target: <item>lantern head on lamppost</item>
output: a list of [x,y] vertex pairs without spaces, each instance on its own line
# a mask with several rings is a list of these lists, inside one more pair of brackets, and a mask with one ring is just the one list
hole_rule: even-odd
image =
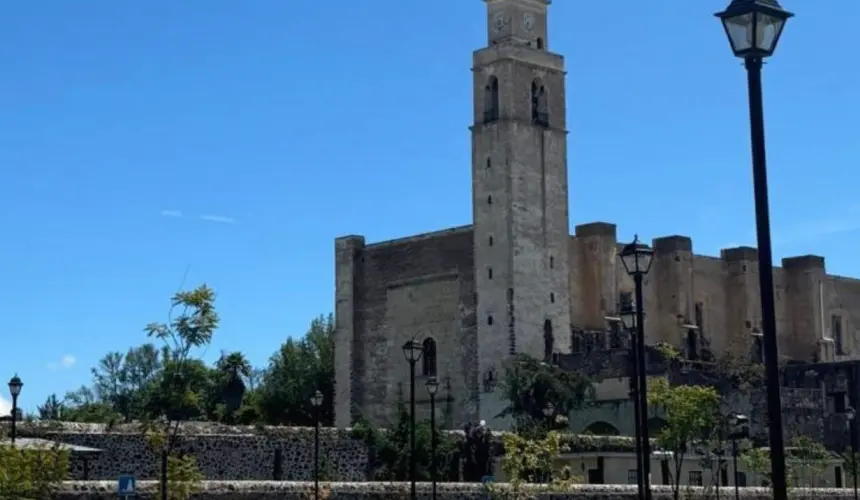
[[774,52],[786,22],[793,14],[783,9],[777,0],[733,0],[725,10],[714,15],[721,20],[733,52],[736,57],[747,59],[761,59],[771,56]]
[[413,339],[404,343],[402,347],[405,357],[408,362],[413,365],[419,361],[423,353],[423,347],[420,343]]
[[321,391],[317,390],[311,398],[311,403],[314,408],[318,408],[322,405],[324,397]]
[[627,302],[619,305],[618,314],[625,329],[629,331],[635,331],[637,327],[637,312],[635,302]]
[[647,274],[650,270],[653,258],[653,250],[638,240],[638,236],[634,236],[634,241],[624,246],[620,254],[621,260],[626,272],[632,277],[643,276]]
[[23,383],[19,377],[15,374],[8,383],[9,390],[12,397],[16,398],[19,396],[23,386]]
[[436,377],[429,377],[425,383],[426,388],[430,396],[435,396],[437,393],[439,385],[438,381]]
[[554,403],[548,402],[544,408],[542,409],[544,415],[548,418],[554,415],[555,408],[553,404]]

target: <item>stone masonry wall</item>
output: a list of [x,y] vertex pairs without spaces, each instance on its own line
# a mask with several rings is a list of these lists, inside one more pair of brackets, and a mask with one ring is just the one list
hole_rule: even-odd
[[[175,450],[195,455],[201,471],[207,479],[230,480],[310,480],[313,475],[314,428],[286,427],[269,427],[261,429],[250,427],[187,423],[180,429]],[[89,459],[89,480],[115,480],[119,475],[130,474],[140,479],[152,479],[158,476],[159,456],[150,448],[138,425],[120,425],[110,428],[102,424],[51,423],[47,424],[23,424],[18,432],[21,437],[37,437],[74,445],[84,446],[103,450],[100,455]],[[362,443],[352,438],[348,429],[322,428],[320,435],[320,456],[322,469],[328,476],[344,481],[362,481],[366,478],[367,460],[366,448]],[[78,457],[72,457],[72,479],[83,479],[83,461]]]
[[[277,482],[229,482],[207,481],[202,484],[200,490],[192,497],[196,500],[303,500],[313,498],[313,483]],[[322,483],[320,498],[344,500],[401,500],[409,497],[409,483]],[[632,500],[637,497],[636,486],[594,485],[581,485],[563,493],[538,492],[531,497],[540,500]],[[54,498],[58,500],[116,500],[116,482],[67,482]],[[470,484],[444,483],[438,485],[436,498],[440,500],[484,500],[490,497],[484,485]],[[792,490],[791,498],[799,500],[828,498],[833,500],[853,498],[852,489],[840,489]],[[763,500],[772,498],[770,490],[762,488],[741,488],[739,498],[746,500]],[[157,499],[157,482],[139,482],[137,486],[139,500]],[[656,485],[652,490],[653,500],[667,500],[672,498],[670,488]],[[431,485],[419,482],[416,486],[418,500],[430,500]],[[707,498],[701,488],[692,488],[692,495],[685,495],[684,498]]]
[[[210,423],[183,423],[178,433],[176,451],[193,454],[205,478],[209,480],[232,481],[299,481],[313,479],[314,432],[312,428],[228,426]],[[27,423],[19,428],[19,437],[36,437],[63,443],[100,449],[103,453],[88,460],[90,480],[114,481],[121,475],[134,475],[140,480],[155,479],[158,475],[159,457],[150,447],[137,424],[124,424],[111,427],[101,424],[59,423]],[[351,437],[351,429],[322,428],[320,454],[322,478],[343,481],[365,481],[368,476],[367,450],[364,443]],[[572,450],[587,452],[602,451],[632,451],[634,446],[632,438],[611,436],[581,436],[569,435],[564,437],[565,443]],[[72,479],[84,480],[84,464],[81,457],[72,455]],[[447,431],[452,437],[462,439],[463,431]]]

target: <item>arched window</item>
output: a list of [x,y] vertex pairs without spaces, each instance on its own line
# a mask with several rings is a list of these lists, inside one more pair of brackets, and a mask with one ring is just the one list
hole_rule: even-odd
[[534,124],[542,126],[548,126],[549,117],[548,116],[548,111],[546,89],[540,79],[536,79],[532,82],[531,93],[531,98],[532,120]]
[[495,76],[491,76],[485,88],[484,101],[484,122],[486,123],[498,120],[499,116],[499,85],[498,80]]
[[607,422],[603,421],[598,421],[592,423],[584,429],[583,433],[586,434],[601,436],[619,436],[620,432],[615,426]]
[[544,325],[544,333],[545,355],[545,361],[549,363],[552,358],[554,347],[554,340],[553,329],[551,320],[546,319]]
[[424,340],[422,345],[423,349],[423,353],[422,360],[423,358],[422,372],[424,376],[435,376],[437,373],[437,358],[436,343],[434,339],[429,337]]

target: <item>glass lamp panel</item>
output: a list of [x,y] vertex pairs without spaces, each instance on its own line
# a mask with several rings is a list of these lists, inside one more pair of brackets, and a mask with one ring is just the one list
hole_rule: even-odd
[[762,13],[756,14],[755,39],[755,48],[769,55],[773,53],[780,34],[785,24],[785,20],[774,16]]
[[725,18],[723,20],[723,24],[733,51],[736,54],[745,52],[751,50],[753,47],[754,13],[746,13],[741,15]]

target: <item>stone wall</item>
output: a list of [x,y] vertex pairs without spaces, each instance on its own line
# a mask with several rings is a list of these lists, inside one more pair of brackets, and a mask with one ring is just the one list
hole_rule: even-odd
[[[243,426],[227,426],[208,423],[185,423],[177,436],[176,451],[193,454],[205,478],[223,480],[310,480],[313,476],[314,428],[288,427],[274,427],[258,428]],[[136,424],[110,426],[98,424],[61,423],[32,424],[21,425],[19,432],[20,437],[36,437],[103,450],[99,456],[88,459],[89,480],[114,479],[123,474],[131,474],[140,479],[156,478],[159,470],[159,458],[150,447]],[[367,458],[364,444],[352,438],[348,429],[322,428],[320,435],[321,466],[326,475],[344,481],[360,481],[366,478]],[[84,464],[82,458],[75,456],[72,461],[72,479],[83,479]]]
[[[179,429],[175,451],[193,454],[205,478],[212,480],[265,481],[274,479],[288,481],[310,480],[313,476],[314,433],[312,428],[228,426],[209,423],[184,423]],[[142,480],[158,478],[159,457],[149,446],[138,425],[126,424],[109,427],[101,424],[61,423],[56,422],[28,423],[19,426],[19,437],[35,437],[103,450],[100,455],[87,460],[90,480],[114,480],[121,475],[133,475]],[[322,477],[342,481],[365,481],[368,476],[368,461],[366,445],[352,437],[350,429],[321,428],[321,456]],[[563,443],[573,451],[589,452],[600,451],[633,451],[633,439],[626,437],[566,435]],[[82,456],[72,456],[72,479],[84,479],[84,464]],[[447,431],[462,440],[463,431]]]
[[[192,497],[196,500],[298,500],[313,499],[313,483],[257,481],[249,482],[229,482],[207,481],[202,484],[200,490]],[[344,500],[401,500],[409,496],[409,483],[322,483],[320,498]],[[635,486],[595,485],[580,485],[565,493],[536,493],[532,498],[539,500],[633,500],[637,497]],[[56,500],[116,500],[116,482],[67,482],[55,496]],[[487,490],[482,484],[437,484],[437,500],[486,500],[488,496]],[[790,497],[799,500],[825,498],[837,500],[853,498],[852,489],[818,489],[814,490],[793,490]],[[150,481],[137,483],[138,500],[157,499],[158,483]],[[741,488],[740,497],[745,500],[764,500],[772,498],[770,490],[762,488]],[[654,500],[667,500],[672,498],[670,488],[656,485],[652,491]],[[430,500],[431,484],[420,483],[416,485],[417,499]],[[691,495],[684,498],[706,498],[700,488],[694,488]]]

